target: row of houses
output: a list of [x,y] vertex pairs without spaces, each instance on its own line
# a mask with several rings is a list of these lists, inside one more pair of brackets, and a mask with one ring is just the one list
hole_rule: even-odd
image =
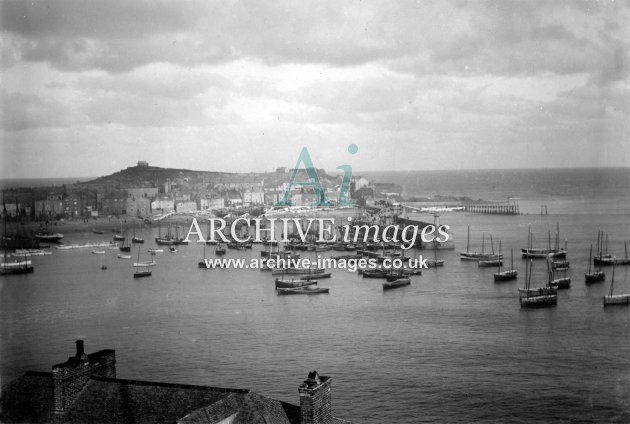
[[[120,215],[147,217],[152,215],[174,212],[188,213],[237,206],[247,206],[273,205],[282,201],[288,186],[287,181],[266,185],[264,181],[256,181],[239,176],[237,181],[224,180],[215,184],[198,185],[185,179],[172,181],[149,187],[134,187],[124,188],[108,186],[91,186],[84,184],[78,184],[60,189],[59,187],[49,188],[47,193],[34,190],[11,191],[2,193],[3,212],[6,216],[15,217],[25,216],[49,219]],[[290,198],[293,205],[300,206],[311,205],[317,201],[315,193],[309,188],[293,186]],[[352,180],[351,194],[371,193],[368,182],[365,178],[357,177]],[[333,202],[338,199],[339,185],[331,185],[325,188],[327,199]]]

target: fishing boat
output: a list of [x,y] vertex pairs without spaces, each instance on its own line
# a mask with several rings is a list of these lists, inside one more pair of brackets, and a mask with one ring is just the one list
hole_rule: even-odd
[[560,289],[569,289],[571,284],[571,277],[566,275],[566,270],[564,270],[564,275],[560,278],[555,278],[555,271],[551,268],[550,263],[551,259],[548,259],[547,262],[549,279],[548,286],[553,288]]
[[40,241],[50,242],[54,243],[58,243],[65,236],[61,233],[52,233],[49,228],[45,227],[41,227],[38,233],[34,234],[34,238]]
[[613,264],[612,274],[610,287],[608,295],[605,295],[603,299],[604,307],[608,306],[621,305],[630,305],[630,294],[620,294],[614,295],[614,284],[615,264]]
[[376,268],[374,269],[363,269],[362,274],[363,278],[386,278],[387,274],[388,271],[384,269],[380,268]]
[[315,287],[311,285],[306,285],[308,286],[304,286],[289,288],[277,288],[276,291],[278,295],[292,295],[303,294],[307,295],[316,294],[329,293],[330,288],[326,287],[327,288],[319,287]]
[[399,278],[392,281],[387,281],[382,283],[383,290],[387,290],[392,289],[399,287],[406,286],[411,284],[411,279],[409,278]]
[[24,260],[11,260],[11,261],[7,259],[6,250],[4,262],[0,266],[0,275],[8,275],[25,274],[34,272],[34,267],[31,261],[24,258]]
[[552,292],[550,287],[545,288],[531,289],[531,278],[533,262],[530,260],[529,267],[526,263],[526,283],[524,291],[522,293],[523,295],[519,296],[519,300],[521,308],[539,308],[557,305],[557,292]]
[[469,247],[470,231],[470,227],[468,227],[467,236],[467,244],[466,251],[460,251],[460,259],[463,260],[477,261],[482,260],[489,260],[502,259],[502,257],[498,255],[494,254],[494,252],[490,253],[485,253],[484,249],[485,239],[485,235],[486,234],[482,233],[482,248],[481,252],[471,252]]
[[225,255],[227,251],[226,246],[224,243],[218,243],[215,249],[215,254],[218,255]]
[[276,269],[272,270],[272,275],[278,275],[282,274],[293,275],[317,275],[321,274],[325,272],[325,268],[309,268],[287,267],[289,268]]
[[91,252],[92,254],[101,255],[105,255],[106,252],[103,250],[92,250]]
[[118,253],[117,258],[122,259],[131,259],[131,256],[129,255],[125,255],[119,254]]
[[551,262],[551,266],[553,270],[558,271],[564,271],[568,270],[570,266],[570,262],[568,260],[564,259],[552,259]]
[[323,272],[325,273],[312,274],[300,275],[296,275],[295,277],[300,280],[305,281],[317,280],[322,279],[331,278],[332,274],[333,273],[327,272]]
[[121,220],[120,225],[120,231],[118,232],[117,233],[115,229],[114,231],[113,240],[116,241],[123,241],[125,240],[125,236],[123,231],[122,222]]
[[445,265],[445,261],[437,258],[437,251],[438,249],[437,244],[437,240],[434,240],[434,255],[433,259],[427,259],[426,262],[427,268],[441,267]]
[[150,276],[152,275],[152,271],[148,268],[146,270],[140,271],[135,271],[133,275],[134,278],[138,278]]
[[536,296],[552,295],[556,295],[558,290],[553,287],[549,287],[546,283],[545,286],[531,287],[531,280],[532,276],[533,264],[531,258],[529,264],[529,270],[526,262],[526,282],[524,288],[518,288],[519,297]]
[[106,270],[107,268],[107,267],[103,262],[104,255],[100,255],[99,257],[99,261],[100,269],[102,270]]
[[496,273],[492,274],[495,282],[508,281],[516,279],[518,275],[518,270],[514,269],[513,254],[513,249],[511,249],[511,265],[510,269],[502,270],[502,263],[498,265],[498,269]]
[[202,260],[198,262],[198,268],[203,268],[208,269],[209,267],[209,263],[207,257],[206,259],[206,254],[205,245],[204,243],[203,252],[203,258]]
[[173,246],[169,246],[169,250],[171,253],[175,253],[179,250],[177,249]]
[[[149,266],[148,264],[144,266],[145,270],[138,270],[136,269],[133,274],[134,278],[138,278],[150,276],[152,272],[150,268],[150,264]],[[141,263],[140,258],[140,247],[138,247],[138,258],[137,263]],[[134,268],[136,264],[136,263],[134,263]]]
[[119,245],[119,250],[123,252],[129,252],[131,251],[131,247],[127,240],[126,233],[125,236],[120,246]]
[[533,235],[530,227],[528,230],[528,248],[521,248],[522,257],[528,259],[542,259],[550,257],[557,259],[561,259],[566,257],[566,249],[560,249],[558,245],[559,241],[559,223],[557,226],[556,240],[557,238],[556,248],[552,248],[551,243],[551,232],[548,233],[548,248],[533,248]]
[[591,271],[592,255],[592,245],[591,243],[589,254],[589,265],[587,273],[585,275],[585,283],[590,284],[599,282],[603,282],[605,279],[605,273],[598,269]]
[[603,233],[600,229],[598,232],[597,247],[596,253],[593,258],[593,265],[598,266],[612,266],[614,261],[613,255],[608,253],[608,235]]
[[615,261],[615,265],[619,266],[620,265],[630,265],[630,259],[628,256],[627,242],[624,242],[624,249],[625,253],[624,258],[620,259],[616,258]]
[[[8,260],[8,249],[4,245],[4,259],[0,267],[0,275],[10,275],[25,274],[34,272],[34,268],[31,261],[25,255],[23,260]],[[3,238],[7,231],[6,215],[5,213],[4,226],[4,233]]]
[[309,280],[307,281],[303,280],[285,279],[281,279],[277,278],[275,281],[275,289],[282,288],[288,288],[303,287],[317,284],[319,280]]
[[144,243],[145,240],[141,237],[140,236],[136,236],[135,231],[135,222],[133,225],[133,235],[131,241],[133,243],[140,244]]

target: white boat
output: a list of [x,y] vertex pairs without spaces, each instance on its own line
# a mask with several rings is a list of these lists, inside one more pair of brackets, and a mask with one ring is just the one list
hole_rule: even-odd
[[120,259],[129,259],[132,257],[129,255],[118,254],[117,257]]
[[147,267],[154,266],[156,265],[156,261],[144,261],[140,262],[134,262],[133,265],[135,267]]
[[105,251],[101,250],[92,250],[91,253],[93,254],[100,255],[104,255],[105,253]]

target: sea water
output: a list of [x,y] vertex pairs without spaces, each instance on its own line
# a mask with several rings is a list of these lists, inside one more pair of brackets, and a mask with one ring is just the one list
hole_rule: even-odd
[[[74,353],[74,339],[85,339],[87,353],[106,348],[116,349],[118,377],[124,378],[251,389],[264,395],[298,404],[297,387],[312,369],[332,377],[334,415],[357,423],[582,422],[630,422],[630,307],[604,307],[602,298],[609,290],[611,268],[606,268],[606,282],[585,286],[583,277],[588,267],[589,245],[596,243],[598,229],[609,235],[608,251],[623,257],[625,241],[630,241],[630,172],[626,169],[611,170],[501,171],[398,172],[379,175],[379,181],[404,184],[407,192],[462,195],[489,200],[517,197],[523,214],[517,216],[477,215],[459,212],[442,213],[438,220],[451,226],[457,249],[436,252],[446,263],[443,268],[425,270],[408,286],[384,292],[379,279],[367,279],[344,270],[335,270],[331,279],[321,280],[318,285],[332,288],[329,294],[310,296],[277,296],[274,289],[274,276],[259,270],[198,269],[197,263],[204,257],[203,245],[194,243],[154,256],[153,276],[134,280],[131,262],[138,258],[135,245],[131,260],[117,259],[117,250],[108,250],[105,256],[91,254],[89,250],[54,250],[53,255],[32,258],[36,271],[32,274],[0,278],[0,349],[2,385],[26,370],[48,370]],[[535,247],[546,247],[551,233],[552,243],[559,224],[561,244],[566,238],[572,287],[558,293],[558,306],[539,310],[520,309],[517,288],[524,286],[525,261],[518,255],[531,228]],[[471,250],[490,249],[490,235],[496,251],[500,239],[507,266],[513,248],[519,280],[495,284],[491,275],[497,270],[459,260],[458,250],[465,250],[468,226]],[[615,269],[615,293],[630,293],[630,266]],[[65,236],[74,243],[109,240],[110,235],[86,233]],[[533,286],[548,281],[545,261],[534,261]],[[141,259],[146,260],[158,229],[144,229],[145,245],[140,245]],[[248,251],[228,250],[226,257],[260,258],[261,245]],[[301,252],[304,257],[339,255],[332,252]],[[407,253],[432,257],[432,250]],[[419,219],[432,222],[433,215],[415,215]],[[206,246],[206,257],[214,257],[212,246]],[[548,215],[540,215],[540,205],[547,205]]]

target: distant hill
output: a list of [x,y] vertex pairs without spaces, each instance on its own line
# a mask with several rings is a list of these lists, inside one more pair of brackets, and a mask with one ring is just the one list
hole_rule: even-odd
[[232,174],[222,172],[202,171],[198,171],[185,169],[165,168],[150,166],[132,166],[107,176],[103,176],[89,181],[82,182],[82,184],[93,186],[106,185],[118,185],[125,187],[157,186],[162,184],[168,180],[173,181],[178,179],[187,178],[192,181],[203,180],[215,180],[223,176]]

